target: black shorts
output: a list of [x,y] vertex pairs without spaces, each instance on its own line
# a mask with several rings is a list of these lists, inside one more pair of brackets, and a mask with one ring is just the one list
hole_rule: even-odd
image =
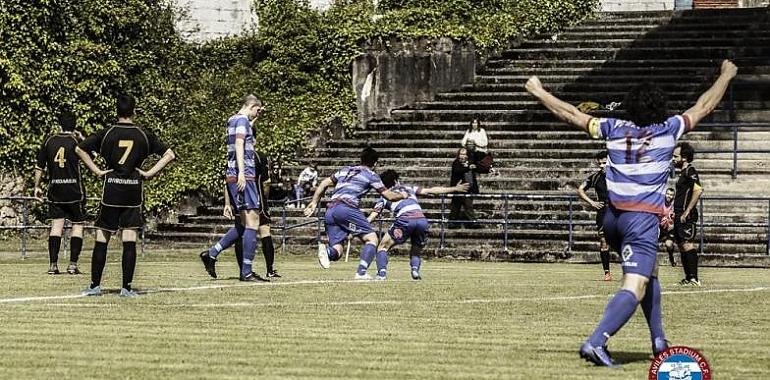
[[269,211],[266,206],[265,206],[261,212],[259,214],[259,226],[270,225],[272,222],[269,212]]
[[669,230],[665,230],[662,228],[660,228],[659,233],[659,242],[664,242],[668,240],[675,241],[676,241],[675,234],[675,230],[673,229]]
[[116,207],[101,205],[96,219],[95,226],[98,228],[112,232],[116,232],[121,229],[141,229],[144,225],[144,221],[141,207]]
[[675,239],[677,244],[681,245],[685,243],[692,243],[694,240],[697,233],[697,219],[691,219],[683,223],[679,222],[679,216],[676,216],[674,230]]
[[597,210],[596,217],[597,235],[600,237],[604,237],[603,224],[606,208],[605,206],[604,208]]
[[66,219],[74,223],[80,223],[86,221],[86,214],[83,202],[76,202],[72,203],[49,203],[48,213],[47,217],[49,220],[60,219]]

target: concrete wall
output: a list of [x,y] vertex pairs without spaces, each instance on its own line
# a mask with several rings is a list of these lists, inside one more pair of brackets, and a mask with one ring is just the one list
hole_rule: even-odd
[[[182,10],[180,18],[177,22],[177,28],[183,36],[195,41],[203,41],[231,35],[237,35],[249,30],[253,30],[258,27],[258,21],[256,15],[252,10],[253,0],[173,0],[176,6]],[[311,6],[321,10],[327,9],[330,5],[332,0],[311,0]]]
[[601,0],[601,6],[602,10],[607,12],[630,11],[648,11],[669,10],[673,10],[675,6],[675,0]]
[[370,120],[387,118],[391,110],[418,102],[432,100],[437,93],[456,89],[465,84],[473,83],[476,67],[475,46],[469,42],[460,42],[447,38],[435,40],[422,39],[401,41],[376,42],[367,48],[365,52],[354,60],[352,69],[353,79],[353,87],[356,93],[359,122],[364,123]]

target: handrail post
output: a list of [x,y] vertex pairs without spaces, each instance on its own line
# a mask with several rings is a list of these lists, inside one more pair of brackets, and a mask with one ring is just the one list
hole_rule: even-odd
[[446,195],[442,194],[441,196],[441,200],[440,215],[441,216],[440,231],[439,248],[443,250],[444,248],[444,243],[446,223],[445,214],[445,207]]
[[505,194],[504,196],[503,194],[504,200],[504,208],[503,212],[504,222],[503,224],[504,228],[504,251],[508,253],[508,198],[509,198],[507,194]]
[[704,208],[703,203],[704,205],[704,200],[701,196],[699,199],[699,213],[700,218],[699,222],[700,226],[700,243],[699,254],[703,254],[704,250],[704,215],[703,210]]
[[572,202],[572,198],[570,195],[569,200],[569,221],[568,225],[569,231],[569,240],[567,244],[567,250],[571,255],[572,253]]
[[27,241],[29,216],[28,215],[27,198],[22,199],[22,223],[23,225],[21,239],[21,259],[27,259]]
[[735,179],[737,178],[737,172],[738,138],[738,132],[737,123],[733,123],[732,127],[733,131],[734,146],[733,147],[733,161],[732,174],[732,178]]
[[767,255],[769,255],[770,257],[770,200],[768,200],[768,219],[767,224],[768,222],[767,231]]
[[286,238],[287,229],[286,220],[286,208],[287,204],[285,200],[283,203],[282,201],[281,220],[282,229],[281,248],[281,253],[283,256],[285,252]]

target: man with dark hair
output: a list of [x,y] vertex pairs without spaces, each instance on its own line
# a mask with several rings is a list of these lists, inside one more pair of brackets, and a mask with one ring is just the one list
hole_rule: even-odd
[[408,197],[406,193],[388,190],[383,184],[379,175],[372,171],[378,160],[378,154],[373,148],[367,147],[362,151],[360,165],[343,167],[330,177],[323,180],[316,190],[311,201],[304,210],[304,214],[307,218],[314,214],[317,206],[327,187],[334,185],[334,192],[328,205],[325,215],[326,230],[329,244],[328,248],[319,242],[318,251],[318,260],[321,267],[327,270],[330,266],[330,262],[339,260],[343,242],[351,235],[361,238],[364,243],[360,256],[360,263],[356,274],[354,278],[358,280],[368,280],[372,278],[366,274],[367,263],[371,263],[375,256],[378,243],[377,235],[359,207],[360,200],[370,189],[374,189],[386,199],[392,201],[399,201]]
[[258,159],[255,149],[255,134],[253,130],[253,126],[259,115],[264,109],[261,100],[254,95],[247,95],[244,99],[240,110],[227,121],[227,141],[226,195],[225,216],[232,216],[233,212],[240,217],[236,221],[236,225],[227,232],[220,242],[208,251],[201,252],[200,257],[207,271],[212,277],[216,278],[215,265],[216,255],[227,246],[239,238],[242,240],[243,254],[240,267],[240,281],[257,282],[265,281],[262,277],[252,271],[252,267],[257,245],[257,233],[260,223],[260,214],[267,201],[261,194],[257,183],[260,177],[257,168]]
[[[396,171],[388,169],[381,176],[384,186],[392,191],[402,192],[408,195],[406,199],[394,202],[381,198],[375,206],[373,211],[367,219],[370,223],[387,208],[395,215],[395,221],[381,240],[376,254],[377,270],[376,280],[385,280],[387,276],[388,252],[393,246],[402,244],[409,240],[411,241],[410,260],[411,276],[415,281],[422,278],[420,273],[421,261],[420,254],[426,242],[429,224],[417,200],[417,195],[460,193],[468,192],[469,184],[458,184],[452,187],[436,187],[424,188],[416,186],[409,186],[400,184],[399,175]],[[372,261],[366,263],[367,270]]]
[[677,244],[680,252],[685,278],[680,281],[679,285],[701,286],[698,276],[698,251],[695,246],[694,241],[697,230],[697,224],[699,216],[697,206],[703,191],[697,170],[691,164],[694,158],[694,148],[688,143],[682,142],[674,149],[673,156],[674,165],[679,171],[679,177],[676,184],[676,196],[674,202],[674,231]]
[[67,268],[67,274],[81,274],[77,264],[82,247],[83,226],[86,216],[84,207],[85,197],[85,190],[82,182],[78,157],[75,152],[79,140],[75,132],[75,116],[69,112],[65,112],[59,117],[60,132],[47,138],[38,152],[35,174],[34,196],[39,198],[43,196],[43,191],[40,186],[43,172],[47,170],[48,174],[48,186],[47,199],[49,207],[48,212],[48,217],[51,221],[51,227],[48,240],[49,262],[48,274],[59,274],[58,263],[58,258],[65,220],[70,220],[72,227],[70,238],[70,263]]
[[[107,246],[112,233],[122,230],[123,253],[122,258],[123,281],[120,296],[132,298],[138,294],[131,288],[136,264],[136,230],[142,228],[144,224],[142,212],[143,198],[143,180],[152,178],[170,162],[176,158],[174,152],[164,144],[149,130],[133,124],[135,101],[133,97],[124,95],[117,98],[117,123],[94,133],[79,144],[76,153],[90,170],[99,177],[105,177],[99,212],[95,224],[97,228],[91,268],[91,285],[81,293],[87,296],[98,296],[102,294],[100,286],[107,255]],[[152,154],[163,156],[149,170],[145,171],[140,168],[145,160]],[[101,155],[108,169],[104,170],[97,167],[91,158],[90,151]]]
[[591,117],[546,91],[536,76],[530,78],[524,87],[549,110],[562,120],[585,131],[593,138],[606,140],[608,152],[607,182],[609,206],[604,218],[604,232],[609,244],[621,255],[624,274],[622,287],[608,303],[600,323],[579,350],[581,357],[597,365],[617,367],[606,348],[608,340],[631,318],[640,302],[649,326],[653,352],[656,356],[668,347],[662,326],[661,293],[656,264],[659,216],[663,209],[665,192],[670,163],[677,140],[690,131],[719,104],[730,82],[737,72],[737,67],[727,59],[721,65],[721,73],[712,86],[700,96],[695,105],[681,115],[665,118],[665,104],[660,102],[660,91],[648,85],[639,86],[633,89],[627,98],[627,120]]
[[[267,272],[265,279],[255,273],[255,278],[261,281],[270,282],[269,278],[281,278],[273,266],[275,254],[271,235],[268,197],[270,184],[269,167],[270,163],[266,155],[255,151],[257,170],[259,177],[257,181],[260,199],[264,201],[260,214],[258,231],[262,244],[262,248],[265,259]],[[231,219],[235,218],[235,226],[230,228],[217,243],[207,250],[200,253],[200,257],[206,270],[212,278],[217,278],[215,266],[218,255],[224,250],[234,245],[236,260],[240,274],[242,269],[243,255],[243,249],[242,238],[245,228],[241,221],[240,216],[234,215],[228,191],[226,186],[225,191],[225,202],[223,215]]]
[[[600,257],[604,273],[604,281],[612,281],[610,269],[610,259],[609,246],[605,238],[603,228],[603,222],[607,204],[607,190],[605,169],[607,162],[607,150],[598,152],[595,156],[595,160],[599,170],[588,177],[577,189],[578,196],[596,210],[597,210],[596,219],[597,232],[600,244]],[[596,201],[590,198],[585,191],[592,188],[595,189],[596,197]]]

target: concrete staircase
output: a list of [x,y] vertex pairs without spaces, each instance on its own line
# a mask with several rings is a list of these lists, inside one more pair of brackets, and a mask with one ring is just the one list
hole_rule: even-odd
[[[725,9],[678,12],[606,13],[556,35],[537,37],[492,59],[477,71],[476,82],[453,92],[439,94],[435,100],[392,111],[390,119],[371,122],[349,139],[334,141],[316,151],[320,175],[330,175],[340,165],[356,162],[362,147],[369,144],[382,154],[378,170],[394,167],[402,173],[402,181],[420,185],[448,185],[449,169],[467,124],[476,114],[482,118],[501,177],[480,177],[482,192],[500,192],[546,196],[573,195],[575,186],[594,170],[591,157],[604,145],[558,121],[522,89],[528,76],[537,74],[546,86],[560,97],[575,104],[588,100],[604,104],[622,101],[627,89],[646,80],[657,83],[669,92],[671,114],[685,111],[711,83],[722,59],[731,58],[739,65],[741,81],[770,77],[770,14],[767,9]],[[436,255],[500,260],[575,261],[598,261],[592,212],[583,205],[566,199],[511,199],[507,201],[480,198],[475,206],[483,219],[500,221],[506,211],[511,225],[491,224],[482,229],[454,229],[445,231],[445,248],[437,247],[442,225],[433,223],[428,251]],[[745,85],[734,88],[732,109],[725,101],[705,125],[686,137],[698,150],[694,164],[702,175],[707,196],[766,196],[770,183],[770,153],[744,153],[737,156],[738,179],[732,179],[732,154],[719,152],[733,147],[732,132],[724,125],[731,120],[756,123],[739,129],[739,150],[764,150],[770,137],[770,93],[767,86]],[[729,265],[768,265],[767,240],[768,201],[740,201],[707,199],[704,203],[704,250],[706,263]],[[196,216],[181,216],[178,224],[159,225],[154,239],[168,239],[204,245],[226,230],[227,222],[217,215],[222,207],[201,208]],[[288,232],[287,244],[312,247],[316,236],[314,225]],[[429,218],[441,219],[441,200],[434,197],[421,200]],[[297,209],[287,209],[287,225],[306,221]],[[575,223],[572,248],[568,249],[570,213]],[[510,231],[508,249],[503,249],[503,229]],[[622,111],[597,111],[598,115],[624,116]],[[301,167],[287,168],[291,178],[295,178]],[[279,224],[280,214],[273,219]]]

